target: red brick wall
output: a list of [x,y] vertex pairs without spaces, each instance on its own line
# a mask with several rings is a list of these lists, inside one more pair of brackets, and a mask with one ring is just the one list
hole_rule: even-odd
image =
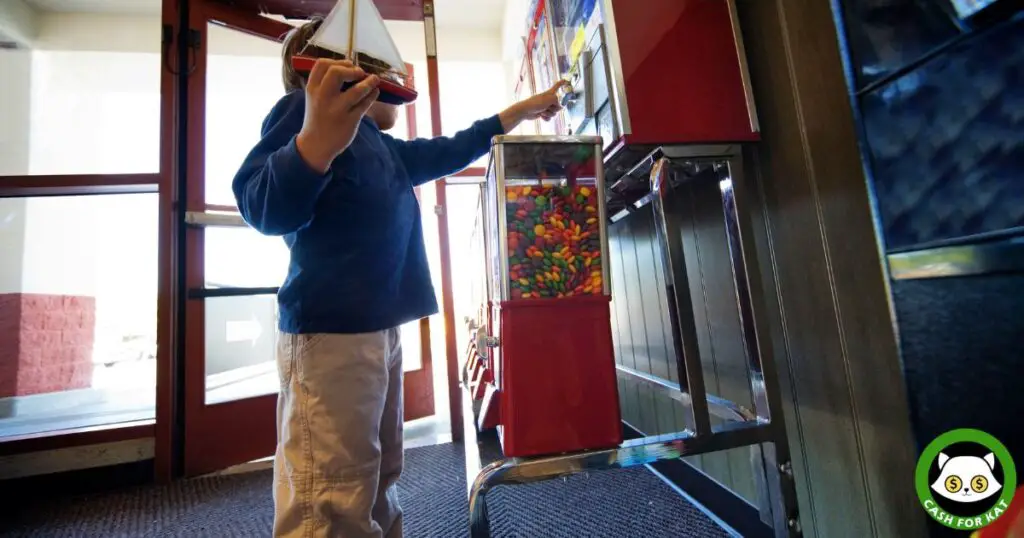
[[91,297],[36,294],[0,294],[0,398],[61,391],[90,387],[93,369],[92,358],[95,324],[95,298]]

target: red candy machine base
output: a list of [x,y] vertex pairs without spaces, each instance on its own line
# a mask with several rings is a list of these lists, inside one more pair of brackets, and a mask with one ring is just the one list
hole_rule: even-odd
[[610,324],[610,298],[606,296],[582,296],[569,298],[506,302],[500,305],[500,420],[499,433],[506,457],[521,457],[608,448],[621,444],[623,438]]

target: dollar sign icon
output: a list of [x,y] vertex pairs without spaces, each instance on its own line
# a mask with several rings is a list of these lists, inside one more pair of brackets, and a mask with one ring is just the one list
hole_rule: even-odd
[[961,479],[957,476],[953,475],[948,477],[945,482],[945,487],[950,493],[954,493],[960,491],[962,484]]
[[978,475],[974,477],[971,483],[972,490],[978,493],[984,492],[987,489],[988,483],[987,479],[983,476]]

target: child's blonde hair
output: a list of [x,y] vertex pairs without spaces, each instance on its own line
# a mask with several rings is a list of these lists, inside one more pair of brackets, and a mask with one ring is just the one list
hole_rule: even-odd
[[[305,89],[305,76],[296,71],[292,65],[292,58],[297,55],[308,56],[318,58],[345,59],[345,55],[335,53],[309,44],[310,40],[323,22],[323,18],[319,17],[314,18],[290,31],[286,36],[283,42],[282,55],[282,79],[286,92]],[[384,62],[358,52],[359,66],[368,73],[375,74],[382,74],[390,70],[391,66]]]

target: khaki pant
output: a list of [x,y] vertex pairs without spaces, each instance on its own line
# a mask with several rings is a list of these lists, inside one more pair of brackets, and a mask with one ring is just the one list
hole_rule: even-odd
[[274,464],[274,538],[398,538],[402,537],[402,515],[395,486],[403,467],[402,351],[398,328],[365,334],[280,334],[277,358],[281,387],[277,408],[278,442]]

